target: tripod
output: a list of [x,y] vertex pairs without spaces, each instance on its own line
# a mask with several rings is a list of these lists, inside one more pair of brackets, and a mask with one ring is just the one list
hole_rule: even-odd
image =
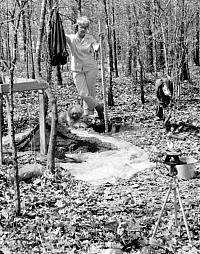
[[177,177],[177,172],[176,165],[178,165],[185,164],[179,160],[179,157],[177,153],[173,152],[169,153],[168,153],[164,162],[164,164],[170,165],[170,175],[172,178],[171,177],[169,188],[167,194],[157,221],[153,232],[152,239],[154,238],[157,232],[161,218],[167,203],[171,191],[173,191],[174,197],[174,201],[175,219],[175,226],[178,227],[177,214],[177,196],[179,202],[186,230],[190,245],[191,244],[192,244],[191,238],[187,222],[180,194]]

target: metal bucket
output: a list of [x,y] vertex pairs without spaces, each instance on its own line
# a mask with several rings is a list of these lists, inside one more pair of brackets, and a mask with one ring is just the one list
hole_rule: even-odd
[[194,173],[196,166],[196,165],[198,161],[196,159],[189,157],[181,157],[180,160],[181,161],[185,163],[187,163],[182,165],[177,165],[176,167],[178,172],[177,177],[181,179],[187,180],[192,178],[194,177]]

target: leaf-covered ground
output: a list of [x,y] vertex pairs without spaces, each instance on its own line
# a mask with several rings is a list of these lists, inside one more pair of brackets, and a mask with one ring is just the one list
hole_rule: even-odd
[[[156,235],[156,240],[150,245],[149,241],[151,237],[169,186],[170,178],[168,174],[169,169],[162,163],[167,145],[173,143],[176,149],[180,149],[182,156],[191,156],[198,160],[200,156],[199,131],[200,124],[199,111],[200,103],[198,77],[198,69],[193,68],[192,77],[195,83],[183,85],[180,99],[172,120],[170,132],[166,132],[161,122],[155,118],[155,100],[153,84],[148,82],[145,86],[145,93],[146,102],[143,106],[140,102],[140,93],[139,86],[135,84],[129,79],[122,77],[116,79],[113,87],[115,106],[109,109],[109,117],[122,116],[123,122],[120,132],[112,135],[116,137],[130,142],[144,149],[149,155],[150,160],[156,162],[156,167],[137,173],[128,180],[120,179],[114,184],[108,183],[98,186],[92,186],[85,182],[77,181],[68,171],[58,168],[55,176],[48,175],[35,179],[30,183],[21,182],[22,216],[17,218],[13,216],[14,200],[14,190],[12,181],[7,178],[9,168],[12,168],[12,163],[2,167],[0,173],[0,253],[45,253],[79,254],[86,253],[94,254],[101,253],[117,254],[126,253],[148,254],[171,253],[200,253],[200,204],[200,172],[197,166],[194,178],[189,180],[179,180],[179,186],[182,200],[192,240],[192,246],[188,246],[188,240],[181,212],[178,205],[178,228],[174,227],[174,214],[173,195],[171,194]],[[37,120],[37,97],[35,92],[34,94],[18,94],[15,98],[17,105],[15,116],[16,125],[20,130],[25,126],[34,124]],[[68,74],[63,74],[64,82],[62,87],[55,86],[59,110],[78,100],[76,90]],[[98,94],[100,100],[102,92],[99,79]],[[19,163],[27,163],[23,156]]]

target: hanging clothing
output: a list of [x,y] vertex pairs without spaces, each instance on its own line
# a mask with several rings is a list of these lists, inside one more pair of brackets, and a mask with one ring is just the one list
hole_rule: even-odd
[[66,42],[66,38],[59,12],[56,10],[55,9],[51,19],[51,23],[50,38],[49,46],[50,52],[51,66],[64,65],[68,62],[69,52],[68,54]]

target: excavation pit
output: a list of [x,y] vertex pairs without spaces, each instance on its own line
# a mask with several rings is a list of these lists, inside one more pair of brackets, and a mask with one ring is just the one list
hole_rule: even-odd
[[[91,133],[86,130],[78,129],[72,129],[69,131],[59,129],[56,148],[56,165],[64,170],[68,170],[77,180],[85,181],[93,185],[100,185],[108,182],[111,183],[115,183],[119,178],[124,179],[131,179],[137,172],[148,169],[154,166],[154,164],[150,162],[146,152],[130,143],[106,134]],[[26,134],[26,138],[21,139],[18,143],[18,150],[24,153],[31,149],[31,144]],[[35,149],[39,151],[39,137],[36,130],[33,141],[37,139],[38,141],[34,143]],[[50,127],[47,126],[47,141],[50,131]]]

